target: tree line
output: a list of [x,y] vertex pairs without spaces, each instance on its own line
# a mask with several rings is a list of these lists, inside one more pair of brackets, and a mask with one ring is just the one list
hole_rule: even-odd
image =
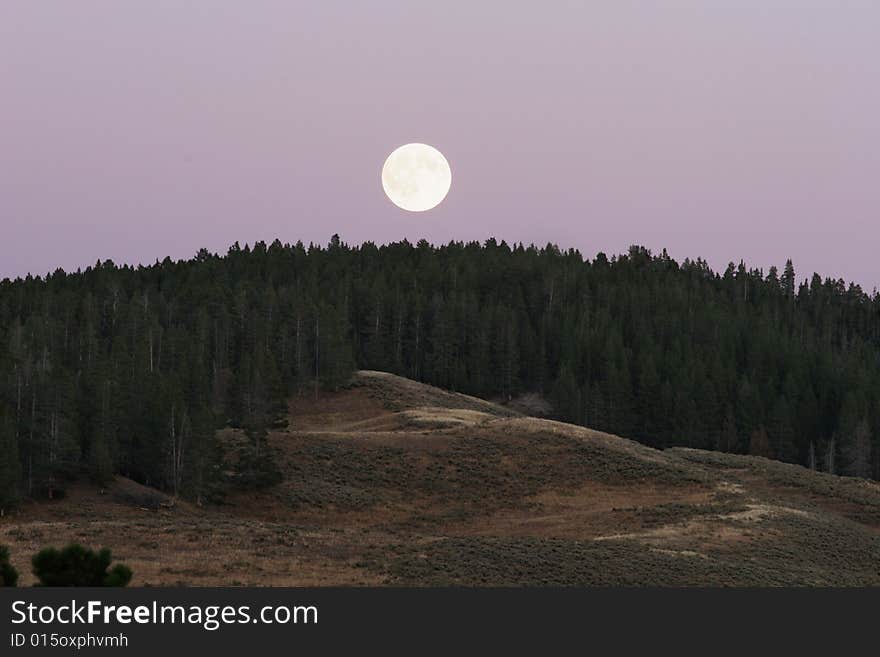
[[[82,271],[0,282],[0,510],[22,495],[45,498],[60,495],[70,478],[86,475],[103,484],[115,473],[200,502],[218,498],[231,487],[260,486],[279,476],[264,441],[269,430],[284,425],[288,397],[340,386],[356,367],[385,370],[445,388],[504,401],[534,391],[549,399],[558,418],[626,436],[659,448],[678,445],[766,456],[840,474],[880,478],[880,295],[817,274],[798,282],[791,262],[765,272],[739,264],[714,273],[702,259],[678,261],[638,246],[610,259],[601,253],[590,261],[575,250],[507,244],[493,240],[432,246],[425,241],[349,246],[334,236],[328,245],[236,244],[223,256],[202,250],[190,260],[121,267],[107,260]],[[249,440],[234,453],[218,437],[218,428],[241,427]]]

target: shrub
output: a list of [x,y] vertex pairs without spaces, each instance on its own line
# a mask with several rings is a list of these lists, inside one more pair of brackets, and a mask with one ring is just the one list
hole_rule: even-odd
[[247,448],[240,450],[235,468],[233,481],[236,488],[243,490],[256,490],[268,488],[277,484],[283,480],[283,476],[277,464],[277,457],[266,449],[259,456],[251,446]]
[[9,560],[9,553],[8,548],[4,546],[0,546],[0,587],[15,587],[18,579],[18,573]]
[[39,579],[39,586],[85,586],[108,587],[124,587],[131,581],[132,570],[123,564],[117,564],[108,571],[112,560],[111,551],[105,548],[97,553],[78,544],[71,544],[61,550],[54,548],[46,548],[32,558],[33,574]]

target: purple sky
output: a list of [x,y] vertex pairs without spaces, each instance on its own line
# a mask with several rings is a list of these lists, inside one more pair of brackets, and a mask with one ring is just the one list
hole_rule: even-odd
[[[761,268],[793,258],[800,279],[815,271],[871,287],[880,286],[880,37],[880,2],[847,0],[560,1],[456,0],[431,1],[157,0],[4,0],[0,6],[0,277],[87,266],[100,258],[132,263],[191,256],[202,246],[223,252],[235,240],[327,241],[335,231],[347,242],[500,238],[616,254],[636,242],[678,258],[704,256],[717,269],[739,258]],[[453,169],[453,187],[442,205],[427,213],[411,214],[394,207],[383,195],[378,173],[388,152],[410,140],[430,143],[444,152]]]

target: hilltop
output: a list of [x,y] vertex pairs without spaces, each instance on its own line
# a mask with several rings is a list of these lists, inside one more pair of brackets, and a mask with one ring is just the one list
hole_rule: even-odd
[[[79,483],[60,501],[27,504],[0,521],[0,543],[8,544],[26,585],[31,582],[26,558],[40,547],[74,540],[108,548],[135,571],[134,585],[670,585],[879,585],[880,577],[880,486],[875,482],[820,473],[767,459],[680,448],[657,450],[620,437],[561,422],[524,416],[506,407],[379,372],[360,371],[339,391],[293,397],[288,406],[289,428],[269,433],[268,442],[282,473],[281,482],[263,491],[232,493],[223,505],[198,507],[119,477],[102,494],[94,487]],[[236,430],[225,430],[224,440],[235,440]]]

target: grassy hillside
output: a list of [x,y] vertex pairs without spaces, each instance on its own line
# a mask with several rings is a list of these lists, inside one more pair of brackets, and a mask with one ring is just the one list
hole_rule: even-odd
[[[297,397],[289,405],[289,428],[269,435],[284,477],[279,484],[260,492],[235,494],[222,506],[196,507],[118,477],[103,493],[82,484],[61,501],[28,504],[0,521],[0,543],[7,543],[27,585],[31,582],[26,559],[41,546],[72,541],[112,548],[114,555],[134,568],[134,585],[216,584],[293,585],[374,584],[423,585],[880,585],[880,484],[824,474],[758,457],[738,456],[688,449],[656,450],[630,440],[568,424],[529,417],[476,398],[443,391],[381,372],[359,372],[344,391]],[[221,439],[235,441],[235,432],[228,430]]]

